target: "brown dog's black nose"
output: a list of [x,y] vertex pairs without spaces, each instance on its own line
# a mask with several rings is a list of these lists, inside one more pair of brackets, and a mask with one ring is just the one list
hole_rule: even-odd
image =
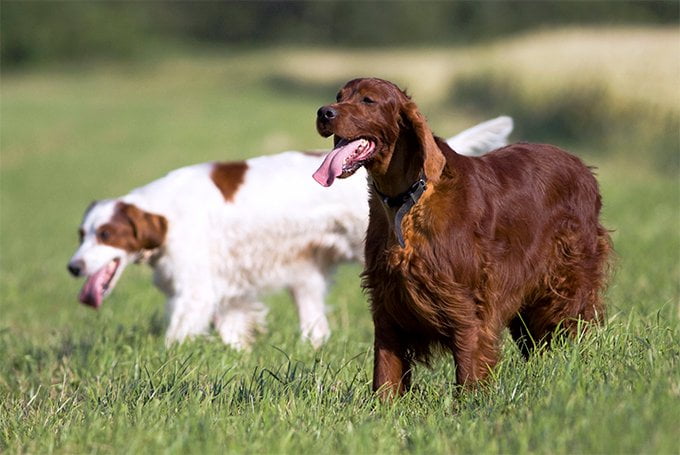
[[317,116],[318,120],[323,121],[328,121],[334,119],[337,115],[337,111],[331,107],[329,106],[322,106],[317,112]]
[[84,263],[80,260],[75,260],[77,261],[70,262],[67,267],[70,273],[75,277],[76,277],[80,276],[81,272],[84,267]]

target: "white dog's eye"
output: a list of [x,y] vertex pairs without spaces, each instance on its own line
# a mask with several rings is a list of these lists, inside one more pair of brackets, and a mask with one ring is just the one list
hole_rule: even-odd
[[82,228],[78,230],[78,233],[79,243],[82,244],[84,239],[85,234],[83,229]]
[[106,230],[102,230],[98,232],[98,236],[99,240],[103,241],[107,241],[110,237],[111,235],[110,231]]

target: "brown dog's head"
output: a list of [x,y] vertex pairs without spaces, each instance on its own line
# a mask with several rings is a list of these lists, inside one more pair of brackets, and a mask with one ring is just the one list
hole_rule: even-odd
[[334,148],[314,175],[315,180],[322,185],[330,186],[336,177],[343,178],[351,175],[363,165],[372,175],[385,175],[390,168],[394,168],[393,158],[398,151],[401,167],[405,161],[417,161],[416,166],[423,168],[428,178],[436,179],[441,172],[444,160],[435,143],[432,133],[415,104],[406,93],[390,82],[375,77],[350,80],[337,94],[336,103],[321,107],[318,111],[316,124],[318,132],[325,137],[334,136]]

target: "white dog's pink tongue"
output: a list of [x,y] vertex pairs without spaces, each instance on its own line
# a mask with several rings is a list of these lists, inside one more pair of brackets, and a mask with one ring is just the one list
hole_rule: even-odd
[[320,184],[326,187],[331,186],[335,179],[342,174],[344,164],[347,158],[353,154],[359,147],[366,142],[362,138],[348,143],[341,141],[335,149],[328,153],[318,170],[313,174],[313,178]]
[[98,309],[102,302],[105,284],[106,286],[115,272],[117,267],[117,262],[114,260],[96,272],[92,275],[88,277],[79,295],[80,302]]

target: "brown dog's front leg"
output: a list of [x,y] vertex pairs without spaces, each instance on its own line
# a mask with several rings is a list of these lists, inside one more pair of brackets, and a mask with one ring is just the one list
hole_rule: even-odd
[[410,387],[411,371],[410,362],[405,354],[405,350],[396,340],[393,336],[387,336],[379,331],[376,325],[376,330],[374,348],[374,361],[373,390],[378,393],[382,399],[389,399],[402,394]]

